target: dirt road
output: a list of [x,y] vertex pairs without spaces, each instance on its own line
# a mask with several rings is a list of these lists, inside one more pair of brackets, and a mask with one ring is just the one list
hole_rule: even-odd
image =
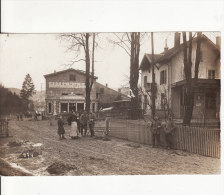
[[[108,141],[104,141],[100,138],[100,134],[95,138],[85,137],[75,140],[70,139],[68,135],[69,127],[65,126],[67,139],[63,140],[59,140],[56,131],[56,122],[51,126],[49,125],[49,121],[15,121],[11,120],[9,124],[10,126],[10,134],[14,137],[8,138],[0,139],[0,157],[11,165],[12,167],[20,169],[28,174],[37,175],[51,175],[46,169],[54,163],[62,163],[72,167],[72,168],[62,173],[58,173],[55,175],[134,175],[173,174],[220,174],[220,159],[211,158],[180,151],[168,150],[161,148],[152,148],[151,146],[138,144],[131,142],[114,138],[112,138]],[[39,155],[31,158],[18,158],[23,152],[30,149],[37,151]],[[14,141],[22,144],[20,146],[12,147],[7,144]]]

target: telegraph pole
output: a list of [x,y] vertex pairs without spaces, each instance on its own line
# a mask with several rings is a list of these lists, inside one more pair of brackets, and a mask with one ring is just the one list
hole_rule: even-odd
[[151,115],[152,113],[152,118],[154,118],[155,114],[155,79],[154,66],[154,62],[155,64],[154,59],[154,45],[153,36],[153,32],[151,32],[151,39],[152,55],[152,81],[151,94],[152,108],[151,112],[152,110]]

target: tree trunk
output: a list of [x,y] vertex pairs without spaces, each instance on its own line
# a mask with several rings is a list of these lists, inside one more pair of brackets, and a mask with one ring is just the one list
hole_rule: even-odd
[[131,33],[131,46],[130,65],[130,88],[134,95],[135,96],[131,98],[131,117],[132,119],[136,119],[139,117],[137,112],[136,111],[139,107],[138,88],[139,70],[138,71],[139,66],[139,62],[140,44],[140,33],[133,33],[135,32]]
[[183,123],[183,125],[190,125],[190,124],[192,117],[194,106],[194,102],[195,86],[197,86],[198,76],[200,60],[200,52],[201,38],[200,40],[201,33],[198,33],[197,36],[197,47],[196,51],[195,68],[195,77],[196,78],[192,79],[192,59],[191,61],[192,55],[192,40],[193,40],[192,36],[192,32],[189,33],[189,45],[188,52],[187,54],[187,49],[186,34],[187,33],[183,32],[184,52],[184,71],[185,75],[186,83],[184,87],[185,91],[185,101],[186,99],[185,105]]
[[85,53],[86,57],[85,55],[86,61],[86,84],[85,82],[86,86],[86,106],[85,110],[86,110],[88,114],[90,110],[90,86],[89,82],[90,78],[89,80],[90,74],[90,61],[89,46],[89,33],[87,33],[85,34],[86,44],[86,48]]
[[152,54],[152,64],[151,62],[152,66],[152,85],[151,100],[152,104],[151,109],[152,107],[151,112],[152,118],[156,117],[155,116],[155,109],[156,111],[155,102],[155,80],[154,65],[154,43],[153,36],[153,32],[151,32],[151,38]]

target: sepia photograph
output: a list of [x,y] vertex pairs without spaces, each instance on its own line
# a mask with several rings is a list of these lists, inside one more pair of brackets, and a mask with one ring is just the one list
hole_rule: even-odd
[[0,34],[0,175],[5,176],[87,176],[130,175],[213,175],[221,174],[221,145],[220,116],[221,94],[220,82],[221,76],[220,54],[221,50],[221,32],[215,31],[193,31],[119,32],[87,32],[35,34],[30,33],[6,33]]

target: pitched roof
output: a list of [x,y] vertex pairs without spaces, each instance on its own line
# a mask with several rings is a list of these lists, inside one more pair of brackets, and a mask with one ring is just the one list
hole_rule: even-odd
[[[179,47],[174,47],[170,49],[169,49],[165,52],[160,53],[162,54],[154,54],[155,62],[155,63],[159,63],[163,62],[168,61],[173,57],[179,52],[183,49],[184,44],[183,43],[178,46]],[[141,63],[140,68],[141,69],[145,69],[149,67],[147,66],[151,64],[152,55],[150,54],[145,54]],[[202,34],[202,39],[207,40],[210,45],[212,48],[219,52],[220,52],[220,48],[217,47],[207,36],[203,35]],[[145,57],[146,55],[146,57],[148,60],[147,64],[144,63]],[[193,37],[193,42],[195,42],[197,37],[195,37],[194,39]]]
[[[65,70],[64,70],[52,73],[44,75],[45,78],[50,76],[54,76],[58,74],[65,73],[65,72],[74,71],[78,73],[79,74],[87,75],[86,74],[86,72],[81,70],[70,68]],[[94,76],[95,79],[99,78],[95,76]],[[91,77],[91,72],[90,75]]]
[[[148,68],[148,63],[151,64],[152,60],[151,61],[152,57],[152,54],[144,54],[144,56],[141,62],[139,69],[144,70]],[[163,54],[154,54],[154,59],[155,61],[159,59],[159,58],[163,56]],[[147,63],[145,63],[146,61],[147,59]]]

